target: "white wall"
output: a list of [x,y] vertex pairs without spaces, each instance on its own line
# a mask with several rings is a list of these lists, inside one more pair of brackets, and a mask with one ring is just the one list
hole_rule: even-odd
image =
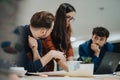
[[75,22],[72,23],[72,27],[73,31],[72,36],[78,39],[72,44],[76,44],[76,41],[78,41],[77,45],[75,45],[75,53],[78,53],[77,49],[76,49],[81,42],[81,41],[85,42],[84,41],[89,39],[91,38],[91,34],[93,27],[99,26],[103,26],[107,28],[110,32],[111,33],[109,39],[107,40],[112,41],[114,41],[119,40],[120,42],[120,36],[119,38],[120,32],[120,0],[24,0],[20,1],[16,25],[20,25],[29,24],[29,21],[31,17],[35,12],[45,10],[53,13],[54,15],[58,7],[61,3],[65,3],[66,2],[72,4],[76,9],[77,13],[75,17],[76,18]]
[[[120,15],[119,17],[120,11],[120,0],[22,0],[19,5],[20,8],[19,9],[17,19],[17,25],[25,24],[29,24],[29,21],[32,15],[37,11],[46,10],[55,14],[56,11],[59,5],[64,2],[67,2],[71,4],[75,7],[77,12],[76,17],[75,15],[76,20],[73,24],[72,22],[73,28],[73,37],[76,37],[80,39],[85,39],[85,40],[90,38],[92,36],[88,35],[84,35],[85,34],[91,34],[92,28],[99,25],[107,27],[110,31],[111,32],[114,34],[120,30],[120,23],[119,25],[120,19]],[[82,36],[83,34],[84,36]]]

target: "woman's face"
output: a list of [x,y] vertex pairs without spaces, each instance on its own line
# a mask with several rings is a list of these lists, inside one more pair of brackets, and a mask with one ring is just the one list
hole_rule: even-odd
[[66,14],[66,22],[67,26],[69,26],[71,22],[75,21],[74,20],[75,12],[73,11]]

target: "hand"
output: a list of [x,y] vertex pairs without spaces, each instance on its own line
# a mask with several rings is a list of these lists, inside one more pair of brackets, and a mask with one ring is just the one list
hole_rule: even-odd
[[48,77],[48,75],[38,72],[34,73],[30,72],[27,72],[27,74],[38,76],[46,78],[44,77]]
[[66,58],[63,52],[58,51],[54,50],[52,50],[48,53],[51,53],[53,57],[53,58],[63,60],[61,61],[66,61]]
[[94,52],[97,57],[99,57],[100,52],[99,45],[98,45],[94,43],[92,43],[91,46],[91,48]]
[[37,40],[29,35],[28,38],[29,45],[31,49],[35,48],[36,50],[38,47]]
[[37,60],[41,58],[40,57],[38,50],[37,51],[38,45],[37,40],[29,35],[28,38],[29,45],[33,52],[33,60]]

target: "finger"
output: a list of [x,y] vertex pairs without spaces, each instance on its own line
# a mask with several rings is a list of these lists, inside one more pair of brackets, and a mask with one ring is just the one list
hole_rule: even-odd
[[39,75],[42,77],[48,77],[48,75],[42,74],[43,75]]
[[39,73],[39,76],[42,77],[47,77],[49,76],[41,73]]
[[29,38],[32,36],[28,35],[28,39]]
[[64,53],[59,51],[58,52],[63,55],[64,55]]

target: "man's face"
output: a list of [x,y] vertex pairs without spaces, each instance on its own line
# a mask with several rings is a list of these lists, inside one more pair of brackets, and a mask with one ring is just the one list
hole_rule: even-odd
[[105,36],[103,37],[97,36],[95,33],[92,37],[92,43],[93,43],[97,45],[101,48],[106,42],[107,38]]

